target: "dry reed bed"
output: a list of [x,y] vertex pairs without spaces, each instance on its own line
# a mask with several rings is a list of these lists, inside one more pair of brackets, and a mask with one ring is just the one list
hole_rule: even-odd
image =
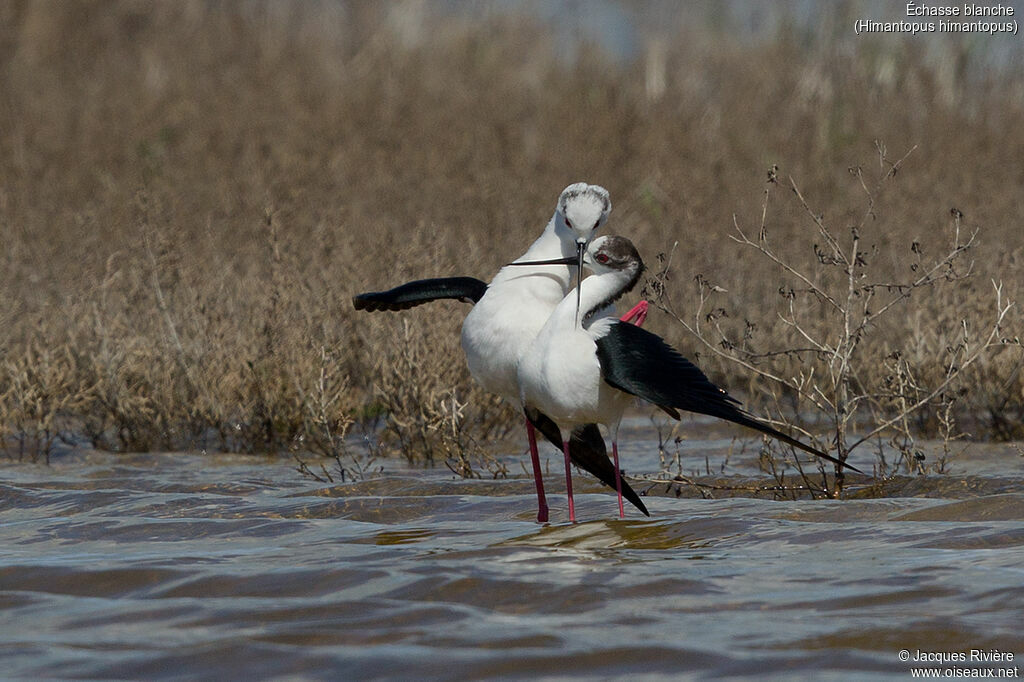
[[[864,384],[884,384],[894,350],[922,387],[942,380],[941,349],[965,318],[974,329],[992,320],[992,279],[1003,281],[1005,298],[1018,299],[1024,216],[1024,80],[1019,73],[991,79],[951,76],[914,44],[873,44],[848,53],[832,48],[826,35],[801,48],[785,36],[758,46],[683,27],[666,54],[666,91],[654,100],[644,88],[643,64],[618,64],[587,46],[572,65],[555,59],[551,35],[528,21],[508,18],[470,26],[453,19],[431,19],[430,41],[412,45],[398,40],[384,6],[355,2],[344,17],[320,6],[14,2],[0,10],[0,301],[0,441],[13,457],[45,457],[61,439],[121,450],[196,448],[242,451],[312,451],[344,457],[353,425],[383,419],[385,442],[412,457],[446,459],[465,474],[487,444],[514,424],[514,414],[473,388],[456,340],[464,308],[451,302],[397,316],[355,314],[350,295],[419,277],[463,274],[486,278],[537,235],[563,186],[581,178],[610,188],[615,206],[608,229],[634,238],[654,271],[675,242],[672,270],[661,279],[682,319],[694,314],[702,285],[713,283],[725,332],[741,336],[751,323],[761,351],[790,349],[800,340],[777,317],[792,279],[762,256],[730,239],[735,223],[755,230],[762,220],[788,261],[826,287],[831,276],[815,251],[821,235],[785,180],[792,176],[809,205],[840,233],[863,219],[866,197],[850,168],[879,168],[875,139],[892,147],[891,160],[917,146],[884,194],[874,197],[861,236],[877,281],[905,278],[921,252],[930,261],[948,250],[955,207],[966,233],[980,231],[962,266],[973,260],[972,277],[923,291],[869,331],[864,340]],[[956,416],[975,437],[1020,438],[1024,393],[1019,346],[995,346],[957,380]],[[779,406],[748,370],[707,350],[670,317],[653,315],[651,325],[755,405]],[[814,360],[785,354],[761,359],[772,371],[792,374]],[[936,432],[941,400],[916,413],[916,428]],[[1022,335],[1020,313],[1012,308],[1001,324],[1000,340]],[[764,211],[765,174],[776,163],[783,182]]]

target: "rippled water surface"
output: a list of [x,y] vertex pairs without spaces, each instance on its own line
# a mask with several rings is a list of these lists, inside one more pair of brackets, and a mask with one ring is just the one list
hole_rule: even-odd
[[980,449],[974,472],[904,480],[898,497],[821,502],[680,496],[660,485],[649,491],[650,517],[614,518],[614,499],[581,477],[577,506],[582,523],[566,525],[556,459],[548,481],[553,523],[535,524],[531,481],[523,477],[494,481],[456,481],[447,470],[419,471],[387,466],[383,476],[354,484],[324,485],[300,477],[287,460],[181,454],[136,456],[72,453],[48,467],[17,464],[0,468],[0,653],[5,677],[359,678],[628,677],[664,678],[751,675],[762,677],[909,678],[911,664],[898,660],[900,649],[935,651],[1000,650],[1024,657],[1024,468],[1012,449]]

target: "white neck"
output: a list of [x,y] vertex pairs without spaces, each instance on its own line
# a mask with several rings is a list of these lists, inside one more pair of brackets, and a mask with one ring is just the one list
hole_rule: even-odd
[[[571,236],[560,236],[556,229],[557,212],[551,219],[538,239],[515,262],[526,261],[547,260],[576,255],[575,242]],[[492,284],[533,275],[544,275],[561,283],[563,293],[568,290],[574,269],[567,265],[546,265],[542,266],[523,266],[503,267],[492,280]]]
[[577,294],[575,290],[569,292],[559,304],[549,319],[548,326],[556,325],[561,328],[575,328],[583,325],[586,315],[607,300],[620,294],[630,281],[633,275],[631,271],[616,270],[592,275],[584,279],[580,286],[580,294],[579,311],[577,316]]
[[551,259],[576,255],[576,248],[574,236],[570,231],[564,230],[560,234],[557,227],[557,211],[548,222],[543,232],[540,236],[517,261]]

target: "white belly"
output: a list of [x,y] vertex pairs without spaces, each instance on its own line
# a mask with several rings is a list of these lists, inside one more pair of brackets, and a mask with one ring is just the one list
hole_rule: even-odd
[[563,285],[559,279],[545,277],[531,277],[502,282],[497,277],[484,296],[470,311],[462,326],[461,342],[471,374],[481,387],[490,392],[500,395],[515,405],[519,405],[519,390],[517,380],[517,368],[519,361],[564,295]]
[[603,422],[603,413],[607,410],[606,400],[612,394],[603,390],[604,384],[592,342],[587,334],[581,330],[578,334],[561,334],[557,344],[547,344],[541,339],[537,340],[523,357],[518,375],[524,403],[539,410],[554,420],[563,430],[579,424]]

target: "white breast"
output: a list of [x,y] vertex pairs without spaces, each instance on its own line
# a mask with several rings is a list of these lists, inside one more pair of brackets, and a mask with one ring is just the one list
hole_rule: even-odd
[[486,390],[500,395],[514,404],[519,405],[519,392],[517,380],[517,367],[520,359],[565,294],[568,283],[568,268],[549,267],[547,274],[539,274],[526,267],[521,275],[515,268],[505,268],[499,272],[483,297],[467,315],[462,328],[461,341],[470,371],[476,381]]
[[536,408],[553,419],[564,429],[575,425],[597,421],[595,417],[600,410],[600,388],[602,381],[595,345],[587,332],[582,330],[554,335],[542,332],[530,346],[521,361],[518,374],[521,391],[521,398],[525,404]]
[[607,332],[607,326],[615,321],[614,309],[610,307],[597,313],[583,328],[574,326],[575,302],[570,293],[556,309],[521,358],[517,376],[520,386],[520,398],[524,405],[536,408],[555,421],[565,433],[574,426],[589,423],[604,424],[614,429],[630,399],[628,395],[613,388],[604,382],[595,340]]

